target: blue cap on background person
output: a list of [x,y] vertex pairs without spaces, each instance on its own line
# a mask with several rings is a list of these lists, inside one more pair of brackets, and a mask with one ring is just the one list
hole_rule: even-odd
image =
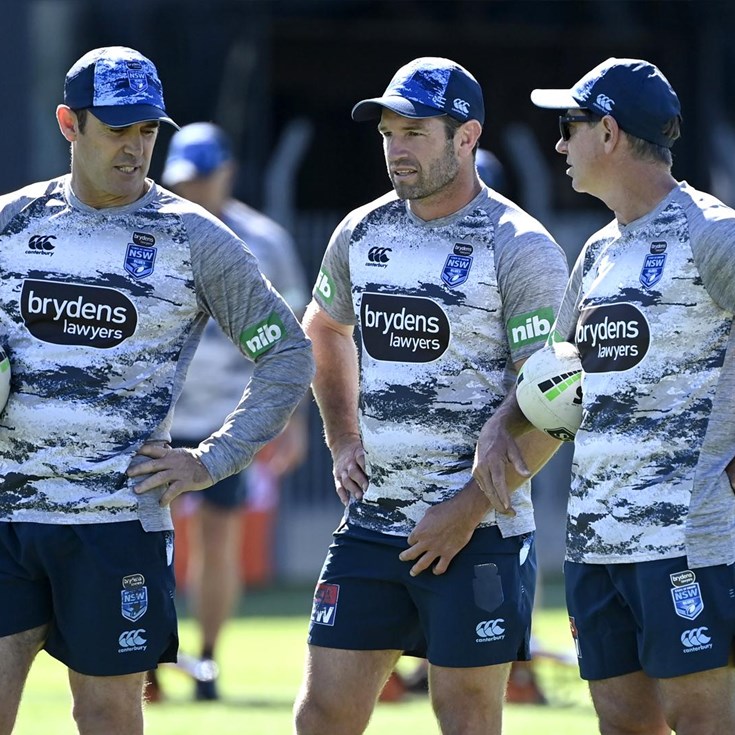
[[97,48],[83,55],[67,72],[64,87],[64,104],[75,110],[87,109],[104,124],[113,127],[123,127],[146,121],[159,120],[178,127],[166,112],[162,87],[155,65],[147,58],[134,49],[118,46]]
[[223,164],[233,158],[232,149],[227,135],[219,126],[208,122],[198,122],[184,126],[171,137],[167,157],[161,179],[162,183],[167,186],[174,186],[180,183],[208,176]]
[[669,121],[681,114],[679,99],[667,79],[656,66],[644,60],[612,57],[597,66],[584,76],[570,89],[533,89],[530,100],[538,107],[554,109],[584,108],[600,116],[611,115],[621,128],[629,134],[660,146],[671,147],[674,141],[664,133],[664,128]]
[[493,153],[486,149],[478,148],[475,161],[478,174],[481,180],[484,184],[498,192],[502,192],[505,187],[505,178],[503,166],[499,160]]
[[352,108],[352,117],[356,122],[379,119],[383,108],[387,108],[400,115],[413,118],[424,118],[448,115],[462,122],[477,120],[483,125],[485,115],[482,91],[478,82],[467,70],[452,60],[438,57],[423,57],[414,60],[400,68],[393,77],[382,96],[360,101]]

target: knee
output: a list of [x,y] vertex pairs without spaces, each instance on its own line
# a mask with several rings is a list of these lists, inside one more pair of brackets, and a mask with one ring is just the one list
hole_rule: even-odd
[[109,702],[83,701],[85,702],[75,702],[73,708],[73,717],[80,735],[94,735],[109,732],[143,733],[144,729],[143,722],[142,701],[137,708],[111,706]]
[[332,700],[328,701],[321,700],[307,695],[298,698],[294,706],[294,732],[298,735],[325,735],[325,733],[340,733],[340,735],[361,735],[367,727],[371,712],[361,713],[354,703],[350,705]]

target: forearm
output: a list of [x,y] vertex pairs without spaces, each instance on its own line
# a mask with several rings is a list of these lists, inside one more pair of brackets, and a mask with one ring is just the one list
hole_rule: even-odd
[[320,411],[324,426],[326,443],[331,450],[344,438],[359,436],[358,415],[359,386],[357,353],[353,339],[347,328],[337,329],[327,321],[322,312],[315,314],[311,306],[307,311],[304,321],[305,331],[312,341],[316,372],[312,385],[312,391]]

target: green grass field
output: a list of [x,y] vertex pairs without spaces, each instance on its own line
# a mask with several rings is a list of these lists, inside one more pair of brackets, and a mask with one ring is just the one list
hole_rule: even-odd
[[[305,614],[264,615],[259,608],[257,595],[253,595],[248,615],[233,620],[228,627],[221,645],[221,692],[224,700],[214,703],[191,702],[192,683],[185,675],[169,667],[162,667],[160,677],[167,696],[166,701],[146,707],[146,732],[153,735],[291,735],[291,708],[300,681],[307,621]],[[575,668],[541,658],[537,665],[544,690],[551,701],[550,706],[508,705],[505,711],[504,735],[590,735],[597,732],[596,722],[585,684],[579,679]],[[34,664],[26,689],[14,735],[75,735],[65,671],[59,663],[42,653]],[[438,731],[426,696],[412,695],[399,703],[380,703],[367,731],[368,735],[436,735]],[[534,633],[545,649],[565,654],[572,653],[566,613],[558,607],[537,612]],[[190,620],[181,621],[182,650],[195,652],[195,630]],[[297,604],[299,609],[308,602],[308,597]]]

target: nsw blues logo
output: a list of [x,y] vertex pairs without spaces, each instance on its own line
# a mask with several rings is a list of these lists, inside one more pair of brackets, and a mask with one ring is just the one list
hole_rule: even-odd
[[136,62],[128,62],[128,68],[127,73],[130,87],[134,90],[140,92],[146,90],[148,86],[148,80],[145,71],[140,63]]
[[461,285],[467,281],[473,258],[468,256],[453,254],[448,256],[442,271],[441,276],[442,281],[449,287],[455,287]]
[[157,248],[137,244],[133,243],[129,243],[127,248],[124,265],[126,271],[136,279],[142,279],[153,274],[157,251]]
[[650,288],[660,281],[662,277],[666,258],[666,254],[663,253],[659,254],[646,254],[639,280],[645,288]]
[[699,584],[695,581],[697,576],[690,569],[682,572],[669,575],[674,586],[671,590],[672,597],[676,614],[680,617],[690,620],[695,619],[704,610],[704,605]]
[[311,617],[311,622],[323,625],[334,626],[336,616],[339,593],[339,585],[335,584],[319,583],[315,592]]
[[147,612],[148,606],[148,595],[147,586],[145,586],[145,579],[142,574],[132,574],[123,578],[122,582],[123,588],[121,591],[121,613],[124,618],[132,622],[136,622]]

